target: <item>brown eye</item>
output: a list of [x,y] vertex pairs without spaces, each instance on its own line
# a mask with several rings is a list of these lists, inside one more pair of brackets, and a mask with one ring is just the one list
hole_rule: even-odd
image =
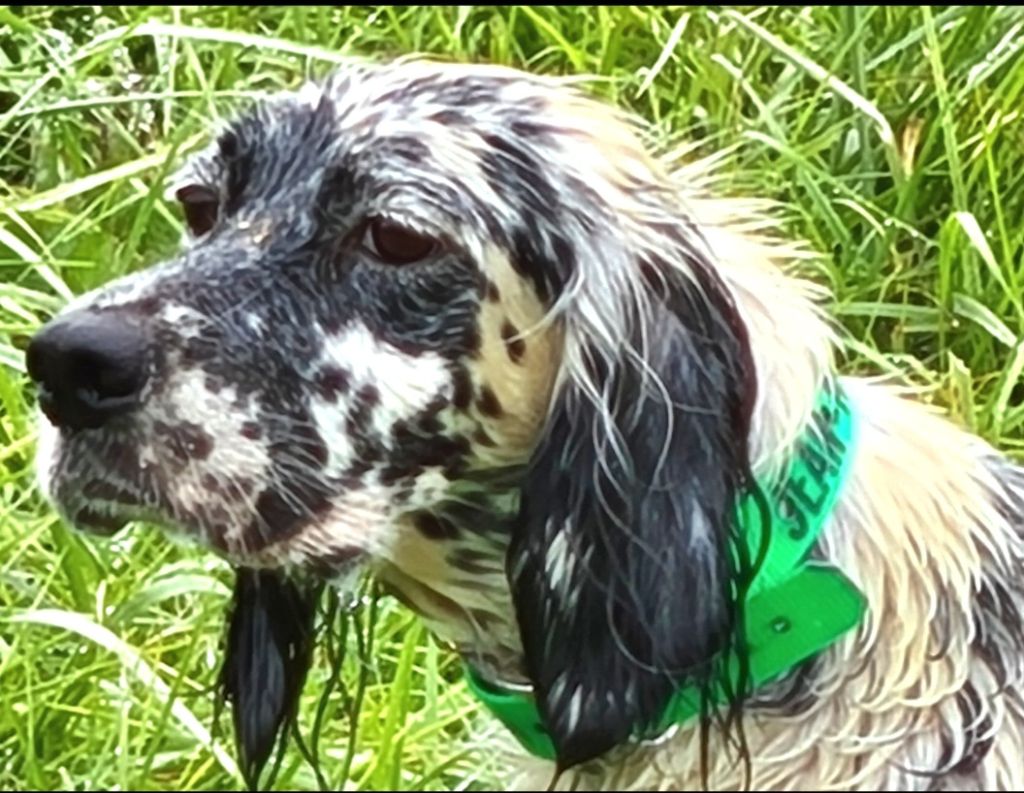
[[369,222],[364,238],[363,244],[371,253],[383,263],[393,265],[404,265],[419,261],[436,252],[439,246],[435,239],[383,218],[374,218]]
[[204,235],[212,229],[218,219],[219,202],[216,194],[210,188],[194,185],[182,188],[176,192],[176,196],[182,206],[187,224],[191,232],[198,237]]

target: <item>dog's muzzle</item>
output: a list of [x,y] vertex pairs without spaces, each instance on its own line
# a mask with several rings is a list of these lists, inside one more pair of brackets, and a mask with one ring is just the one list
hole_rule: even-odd
[[35,335],[27,349],[26,364],[29,375],[37,384],[40,409],[56,427],[68,430],[97,429],[116,417],[125,415],[138,405],[140,394],[147,380],[146,339],[141,327],[129,317],[113,311],[102,312],[79,310],[49,322]]

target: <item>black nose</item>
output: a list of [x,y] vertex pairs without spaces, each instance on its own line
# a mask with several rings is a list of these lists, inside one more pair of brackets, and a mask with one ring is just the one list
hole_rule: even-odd
[[141,328],[128,317],[116,314],[79,311],[50,322],[35,335],[27,349],[26,362],[28,373],[38,385],[40,406],[51,422],[59,427],[71,429],[95,428],[128,411],[137,404],[139,393],[146,381],[146,344]]

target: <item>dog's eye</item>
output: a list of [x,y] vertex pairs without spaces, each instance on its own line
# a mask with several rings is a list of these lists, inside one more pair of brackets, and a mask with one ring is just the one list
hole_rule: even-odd
[[182,206],[187,224],[192,233],[198,237],[204,235],[212,229],[218,219],[219,202],[215,193],[207,187],[193,185],[185,187],[177,191],[176,196]]
[[401,265],[410,264],[426,258],[438,250],[439,244],[435,239],[383,218],[374,218],[368,223],[363,240],[363,245],[378,259],[383,263],[391,265]]

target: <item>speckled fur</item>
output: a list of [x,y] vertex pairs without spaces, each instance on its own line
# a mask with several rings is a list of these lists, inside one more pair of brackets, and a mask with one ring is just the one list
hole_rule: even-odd
[[[498,68],[408,62],[346,65],[323,85],[272,98],[232,125],[180,172],[171,187],[204,184],[221,195],[221,220],[177,258],[84,296],[67,309],[118,312],[145,326],[153,344],[144,408],[119,426],[68,434],[43,424],[38,465],[43,486],[66,517],[83,524],[148,517],[206,545],[238,565],[286,568],[331,577],[365,565],[421,615],[437,636],[496,679],[528,684],[587,615],[586,560],[569,517],[524,529],[527,482],[569,392],[603,465],[634,454],[598,374],[632,355],[651,376],[636,416],[652,422],[671,379],[652,362],[668,326],[627,322],[661,317],[662,280],[702,310],[719,300],[708,326],[750,352],[753,370],[722,370],[722,392],[749,419],[742,452],[755,475],[770,475],[806,423],[822,380],[833,372],[833,336],[820,307],[827,293],[792,274],[792,265],[811,253],[773,238],[770,214],[756,201],[712,198],[711,170],[700,163],[675,170],[645,153],[631,122],[561,82]],[[848,574],[869,599],[868,619],[798,676],[791,675],[748,701],[743,719],[754,789],[1020,789],[1024,781],[1024,471],[989,446],[895,389],[869,379],[843,379],[862,424],[851,479],[815,551]],[[691,789],[701,786],[698,730],[687,725],[653,746],[625,744],[561,777],[561,785],[611,789]],[[678,574],[699,602],[684,604],[695,630],[714,630],[721,542],[700,493],[680,490],[677,512],[691,516]],[[445,254],[428,263],[390,269],[371,260],[350,235],[369,214],[382,214],[448,242]],[[711,731],[707,782],[716,790],[741,787],[745,768]],[[548,785],[553,767],[509,753],[510,774],[521,785]],[[575,707],[566,729],[583,719],[573,692],[557,684],[544,689],[553,718]],[[689,342],[669,352],[683,358],[704,347],[684,316]],[[668,545],[632,526],[618,539]],[[554,650],[523,630],[534,623],[554,637]],[[547,575],[551,592],[523,591]],[[708,428],[716,439],[737,424]],[[725,411],[712,401],[692,409]]]

